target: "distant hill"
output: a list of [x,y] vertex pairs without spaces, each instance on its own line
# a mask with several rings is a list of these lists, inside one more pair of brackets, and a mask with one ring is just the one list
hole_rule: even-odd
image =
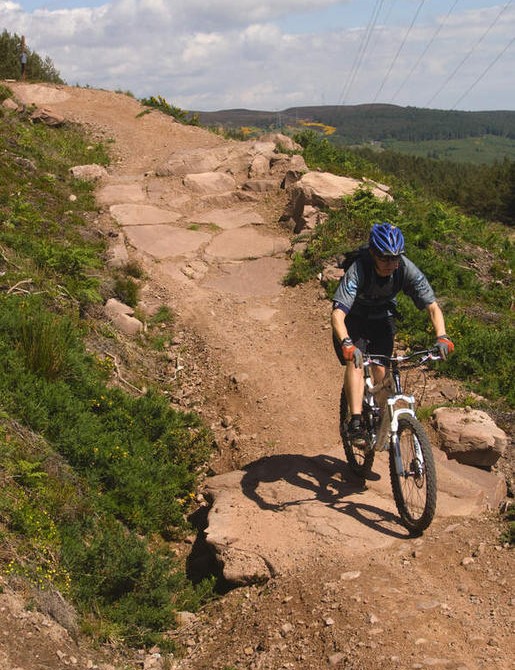
[[366,142],[383,142],[389,140],[416,142],[432,140],[453,140],[490,135],[515,140],[515,111],[484,111],[474,112],[438,110],[382,104],[347,106],[313,106],[289,108],[281,111],[257,111],[242,109],[235,109],[212,112],[198,112],[200,123],[207,126],[222,126],[229,129],[252,128],[267,130],[312,128],[332,138],[336,143],[359,144]]

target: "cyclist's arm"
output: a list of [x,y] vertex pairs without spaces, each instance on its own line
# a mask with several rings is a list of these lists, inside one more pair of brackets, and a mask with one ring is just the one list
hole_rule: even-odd
[[340,281],[333,298],[333,309],[331,319],[334,336],[341,342],[344,338],[349,337],[345,322],[345,318],[351,309],[360,287],[363,281],[363,270],[360,262],[355,262],[346,272]]
[[345,322],[346,313],[342,308],[335,304],[332,312],[331,319],[332,328],[336,338],[340,342],[345,338],[349,337]]
[[433,302],[426,306],[430,319],[434,329],[436,337],[442,336],[446,333],[444,317],[442,311],[436,301]]
[[412,261],[405,257],[402,260],[404,270],[403,275],[403,283],[402,288],[403,292],[411,298],[415,305],[419,310],[426,309],[432,304],[436,302],[436,297],[432,288],[426,277]]

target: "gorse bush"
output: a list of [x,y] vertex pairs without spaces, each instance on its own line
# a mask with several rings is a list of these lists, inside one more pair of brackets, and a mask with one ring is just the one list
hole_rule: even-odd
[[515,391],[513,382],[515,371],[513,356],[515,349],[515,334],[512,321],[507,315],[497,321],[494,327],[477,319],[472,318],[466,314],[451,314],[449,320],[449,330],[452,330],[459,345],[458,354],[452,361],[445,363],[445,373],[449,376],[465,380],[488,397],[494,399],[505,398],[511,407],[515,406]]
[[303,156],[307,164],[311,168],[319,168],[337,175],[343,175],[361,178],[364,170],[372,177],[374,170],[371,163],[360,158],[352,151],[339,148],[333,144],[330,140],[320,137],[319,133],[312,130],[304,130],[294,136],[294,140],[303,147]]
[[35,434],[24,433],[24,441],[18,441],[19,425],[3,423],[0,432],[0,463],[4,472],[0,494],[0,514],[4,528],[10,533],[10,541],[4,548],[4,574],[22,577],[39,590],[55,588],[74,600],[84,618],[85,628],[99,640],[123,642],[140,646],[162,643],[161,632],[173,626],[175,609],[189,608],[192,612],[212,594],[212,583],[206,580],[195,586],[188,582],[180,565],[164,543],[151,545],[143,535],[129,530],[105,509],[94,490],[41,439],[31,444]]
[[20,306],[21,314],[30,313],[18,322],[12,319],[12,311],[0,303],[0,351],[3,355],[0,365],[0,388],[3,392],[4,404],[15,417],[43,436],[94,488],[98,488],[106,506],[129,526],[144,532],[159,532],[170,537],[184,527],[183,512],[190,495],[194,491],[196,469],[206,460],[211,444],[210,436],[196,415],[177,412],[171,409],[164,397],[151,391],[140,397],[133,397],[116,388],[107,388],[103,382],[104,371],[83,351],[81,341],[74,341],[69,320],[53,315],[35,316],[30,306]]
[[63,533],[63,562],[70,574],[76,576],[72,581],[72,593],[78,602],[82,604],[84,614],[96,610],[101,617],[89,618],[89,625],[95,632],[95,636],[103,641],[121,640],[132,646],[149,646],[158,643],[166,651],[166,644],[159,632],[170,629],[173,625],[176,606],[170,594],[182,592],[183,601],[193,610],[203,601],[196,594],[201,592],[201,588],[196,589],[188,583],[169,550],[164,546],[149,549],[147,541],[129,531],[111,517],[104,517],[88,528],[86,524],[67,525]]

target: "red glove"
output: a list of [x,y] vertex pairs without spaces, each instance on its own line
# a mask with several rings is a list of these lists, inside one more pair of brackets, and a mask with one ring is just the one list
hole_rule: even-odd
[[435,344],[435,348],[437,348],[440,356],[444,361],[454,350],[454,346],[453,342],[449,339],[447,335],[443,334],[445,335],[438,336]]
[[343,339],[341,343],[343,356],[344,360],[348,362],[352,362],[353,361],[356,368],[361,368],[363,365],[363,357],[362,353],[360,349],[354,345],[351,339],[347,337]]

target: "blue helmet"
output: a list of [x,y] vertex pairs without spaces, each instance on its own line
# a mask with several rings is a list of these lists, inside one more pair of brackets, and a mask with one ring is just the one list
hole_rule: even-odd
[[399,228],[387,222],[375,223],[371,228],[369,240],[369,246],[372,250],[384,255],[393,256],[398,256],[404,252],[404,238]]

